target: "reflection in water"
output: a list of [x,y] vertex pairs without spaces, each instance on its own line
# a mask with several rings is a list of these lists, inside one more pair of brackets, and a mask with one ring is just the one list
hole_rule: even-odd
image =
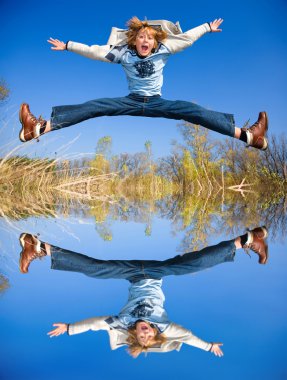
[[217,356],[223,356],[221,348],[222,343],[206,342],[196,336],[190,331],[170,321],[164,308],[164,302],[165,298],[161,288],[163,276],[180,275],[195,273],[222,263],[234,261],[236,249],[248,248],[258,255],[260,264],[266,264],[268,259],[268,248],[266,243],[267,231],[266,227],[259,227],[233,239],[197,251],[191,252],[162,261],[152,260],[102,260],[96,259],[42,242],[35,236],[25,233],[21,234],[20,241],[22,248],[20,260],[20,269],[22,273],[27,273],[31,262],[35,259],[47,256],[51,256],[51,268],[57,270],[76,272],[82,273],[90,277],[101,279],[115,278],[128,280],[130,284],[128,302],[117,316],[108,316],[92,318],[71,324],[61,323],[55,323],[53,330],[49,332],[50,337],[58,336],[66,332],[71,335],[89,331],[106,330],[109,334],[111,349],[115,349],[127,345],[129,353],[135,358],[142,352],[166,352],[174,350],[179,351],[183,343],[200,348],[206,351],[210,351]]
[[255,193],[247,198],[242,197],[237,194],[229,193],[225,194],[224,203],[221,194],[214,194],[206,197],[195,194],[179,194],[165,197],[161,199],[152,198],[148,200],[132,199],[120,196],[113,198],[102,196],[89,200],[67,197],[57,193],[52,194],[43,192],[43,194],[35,194],[32,201],[31,197],[26,198],[8,197],[1,198],[0,214],[8,223],[30,217],[38,217],[42,216],[54,218],[60,216],[82,218],[94,217],[96,231],[103,240],[113,240],[113,223],[117,221],[141,223],[145,224],[145,234],[149,237],[152,233],[152,223],[154,217],[170,220],[172,224],[172,233],[184,232],[185,236],[182,242],[181,251],[187,251],[200,248],[208,244],[208,235],[222,234],[234,236],[247,226],[266,225],[272,238],[284,238],[287,234],[286,196],[280,194],[275,198],[270,198],[268,191],[265,197],[258,198]]

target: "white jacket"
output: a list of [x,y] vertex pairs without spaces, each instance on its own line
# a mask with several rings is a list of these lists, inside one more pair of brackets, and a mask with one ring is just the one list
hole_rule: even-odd
[[[162,42],[169,50],[173,54],[179,52],[193,44],[198,39],[206,33],[211,31],[209,24],[206,23],[187,31],[183,33],[178,22],[175,24],[166,20],[154,20],[150,21],[146,21],[152,26],[159,26],[168,33],[167,39]],[[102,46],[96,45],[89,46],[84,44],[70,41],[67,42],[67,50],[71,51],[89,58],[106,62],[110,62],[106,57],[111,50],[116,46],[121,46],[127,44],[126,30],[113,27],[109,38],[107,44]]]
[[[166,352],[174,350],[179,351],[183,343],[208,351],[211,349],[212,344],[204,341],[197,337],[190,331],[174,323],[170,323],[164,332],[167,341],[160,346],[152,347],[147,350],[149,352]],[[68,334],[71,335],[82,333],[90,330],[93,331],[106,330],[109,335],[111,349],[114,350],[128,344],[126,343],[128,337],[127,330],[123,329],[113,329],[106,321],[110,316],[104,316],[102,317],[97,317],[88,319],[78,322],[69,325]]]

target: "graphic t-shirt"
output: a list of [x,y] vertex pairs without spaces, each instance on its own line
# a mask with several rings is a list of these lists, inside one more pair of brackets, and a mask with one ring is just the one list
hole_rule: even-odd
[[108,318],[106,322],[113,328],[127,329],[133,325],[139,320],[143,320],[154,324],[161,333],[167,328],[170,323],[166,312],[163,307],[165,297],[161,288],[162,284],[162,280],[150,279],[145,279],[132,284],[129,289],[129,296],[127,304],[120,312],[118,316]]
[[149,56],[144,58],[140,57],[135,50],[129,49],[127,45],[114,47],[107,55],[105,58],[114,63],[118,63],[122,65],[127,77],[129,90],[132,93],[144,96],[148,96],[161,95],[161,88],[163,84],[163,69],[171,53],[164,44],[159,44],[155,52]]

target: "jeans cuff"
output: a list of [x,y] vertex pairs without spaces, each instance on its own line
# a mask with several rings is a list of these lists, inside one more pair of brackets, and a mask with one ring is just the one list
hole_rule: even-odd
[[55,269],[57,266],[57,256],[59,252],[60,254],[61,249],[55,246],[51,245],[50,245],[51,261],[51,269]]
[[230,129],[231,133],[230,136],[233,137],[235,136],[235,126],[236,128],[234,116],[233,114],[227,114],[229,123],[230,123]]

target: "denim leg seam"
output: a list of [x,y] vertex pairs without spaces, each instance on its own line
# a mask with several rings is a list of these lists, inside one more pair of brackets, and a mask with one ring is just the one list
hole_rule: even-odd
[[145,270],[143,262],[141,261],[142,270],[144,278],[147,279],[148,278],[145,272]]

